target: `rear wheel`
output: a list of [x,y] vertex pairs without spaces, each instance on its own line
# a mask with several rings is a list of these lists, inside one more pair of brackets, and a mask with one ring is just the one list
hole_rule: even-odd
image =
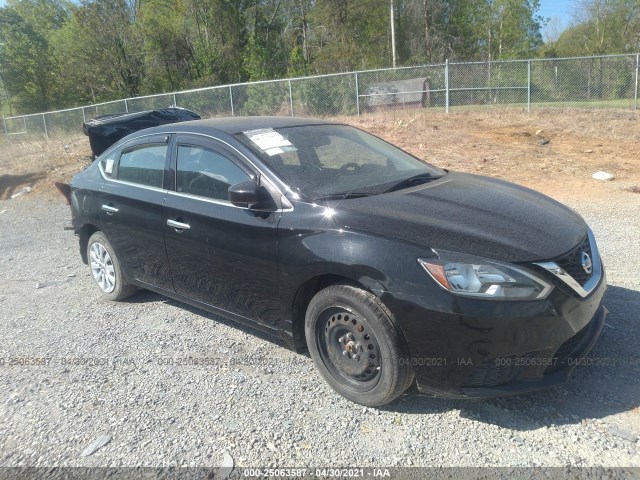
[[132,295],[138,289],[124,281],[120,263],[113,248],[105,236],[102,232],[95,232],[89,239],[87,246],[87,257],[91,274],[94,280],[104,295],[111,300],[122,300]]
[[413,381],[413,373],[405,360],[408,356],[404,340],[396,326],[394,316],[375,295],[351,285],[341,284],[328,287],[319,292],[310,302],[305,319],[305,334],[310,353],[319,371],[332,388],[351,401],[368,406],[379,406],[391,402],[403,393]]

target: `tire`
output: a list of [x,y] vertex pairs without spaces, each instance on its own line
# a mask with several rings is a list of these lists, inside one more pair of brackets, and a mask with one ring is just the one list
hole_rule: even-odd
[[414,377],[408,361],[408,351],[404,338],[396,325],[394,316],[376,296],[360,288],[347,284],[337,284],[323,289],[315,295],[308,306],[305,318],[305,335],[310,354],[322,376],[335,391],[353,402],[370,407],[384,405],[396,399],[413,383]]
[[106,237],[102,232],[98,231],[89,238],[87,246],[87,256],[89,268],[91,276],[105,297],[111,300],[116,301],[122,300],[130,296],[136,292],[137,288],[127,283],[124,279],[119,260],[113,248]]

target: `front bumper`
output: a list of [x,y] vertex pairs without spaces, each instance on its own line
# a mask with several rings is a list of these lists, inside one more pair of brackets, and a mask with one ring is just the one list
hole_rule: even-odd
[[387,301],[407,339],[410,355],[408,359],[415,373],[418,390],[429,395],[451,398],[470,398],[502,396],[534,391],[565,383],[582,358],[589,352],[602,330],[607,312],[601,301],[607,286],[604,274],[600,283],[587,298],[581,298],[557,287],[546,300],[530,302],[498,302],[458,298],[451,304],[438,302],[422,297],[394,297]]
[[[522,357],[497,359],[486,363],[481,376],[485,378],[499,377],[510,378],[507,382],[488,387],[463,386],[461,389],[462,397],[471,397],[475,398],[504,396],[534,391],[566,383],[575,368],[591,349],[599,336],[604,324],[607,311],[606,307],[600,306],[590,323],[574,336],[561,345],[557,352],[551,358],[530,356],[526,355]],[[540,363],[545,367],[540,378],[538,368],[533,369],[533,378],[527,378],[527,369],[531,367],[531,360],[537,358],[541,359]],[[477,377],[478,367],[472,376]],[[487,374],[483,371],[495,371]]]

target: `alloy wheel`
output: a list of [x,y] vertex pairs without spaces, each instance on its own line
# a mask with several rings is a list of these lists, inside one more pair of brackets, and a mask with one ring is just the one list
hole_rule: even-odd
[[110,255],[106,248],[100,242],[94,242],[90,248],[90,264],[93,277],[100,287],[105,293],[110,293],[115,289],[116,279],[115,269]]

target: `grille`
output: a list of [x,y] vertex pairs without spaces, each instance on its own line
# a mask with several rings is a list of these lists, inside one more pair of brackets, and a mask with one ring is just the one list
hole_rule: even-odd
[[467,379],[462,387],[489,387],[506,384],[512,381],[522,368],[521,364],[517,361],[522,358],[521,354],[512,356],[496,358],[485,360],[479,363],[472,373]]
[[587,236],[582,243],[570,252],[556,261],[557,264],[561,267],[582,286],[586,283],[591,274],[587,274],[582,266],[582,252],[586,252],[592,259],[591,245]]

